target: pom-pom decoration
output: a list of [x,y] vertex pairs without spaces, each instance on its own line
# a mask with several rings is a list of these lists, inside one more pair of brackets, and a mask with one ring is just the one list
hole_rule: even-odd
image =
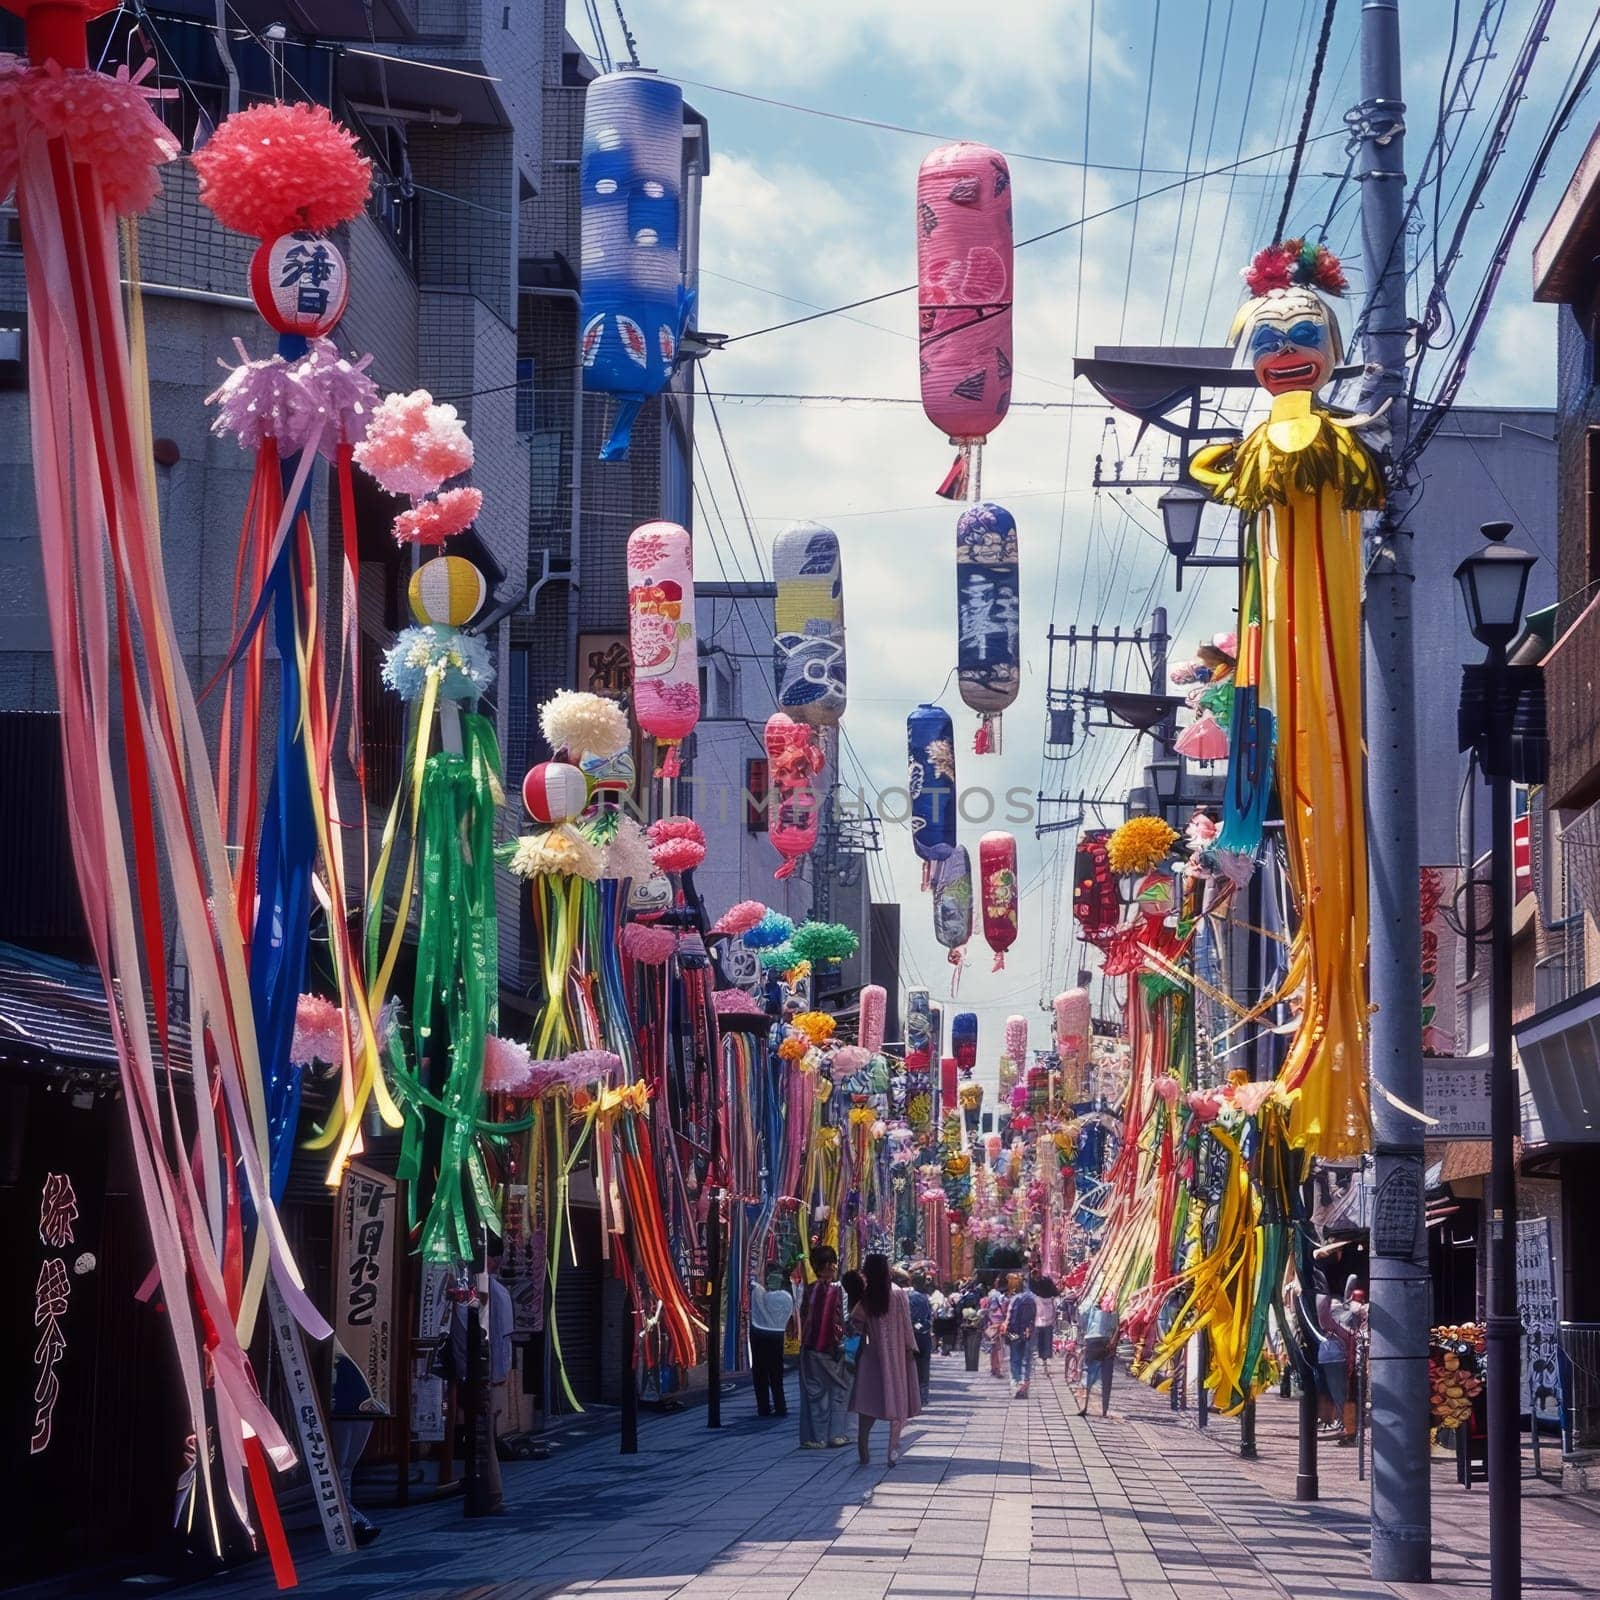
[[322,426],[318,447],[324,456],[334,460],[342,444],[353,445],[364,437],[378,400],[377,388],[367,372],[373,358],[370,354],[355,360],[340,354],[332,342],[324,338],[312,339],[306,354],[295,365],[296,376]]
[[616,395],[619,401],[611,432],[600,452],[601,461],[626,459],[632,427],[644,401],[664,389],[677,364],[680,342],[693,308],[683,286],[680,238],[680,195],[684,137],[682,91],[676,84],[650,74],[625,71],[605,74],[590,82],[584,94],[584,127],[580,170],[582,317],[580,349],[585,390]]
[[541,732],[552,750],[574,759],[584,755],[611,759],[626,750],[630,737],[626,714],[616,700],[590,692],[560,690],[541,706],[539,715]]
[[483,507],[483,492],[473,487],[458,487],[426,499],[398,514],[393,523],[392,532],[397,543],[430,546],[441,545],[449,538],[466,530],[475,522]]
[[250,358],[241,340],[234,341],[241,363],[228,369],[226,378],[205,400],[216,409],[209,428],[219,437],[234,435],[242,449],[255,452],[270,440],[281,459],[302,451],[317,423],[310,397],[298,376],[298,364],[286,362],[279,354],[258,360]]
[[764,971],[786,973],[794,971],[803,960],[790,943],[785,942],[775,946],[761,948],[758,953],[758,961]]
[[695,601],[692,542],[687,531],[675,523],[655,522],[640,526],[629,537],[627,547],[629,638],[633,677],[632,700],[635,719],[641,731],[665,747],[666,753],[657,775],[674,779],[679,773],[678,745],[694,728],[700,716],[698,665],[695,638]]
[[365,438],[354,451],[356,463],[385,490],[396,495],[419,496],[435,492],[446,480],[469,470],[474,465],[474,449],[453,405],[435,402],[428,390],[420,389],[407,394],[391,393],[375,407]]
[[887,1016],[887,990],[880,985],[870,984],[862,988],[859,999],[858,1018],[858,1035],[861,1046],[874,1053],[882,1050]]
[[517,1041],[491,1034],[486,1036],[484,1043],[483,1085],[484,1091],[520,1097],[530,1095],[535,1079],[535,1066],[527,1046]]
[[732,936],[742,935],[758,925],[766,913],[767,908],[760,901],[746,900],[737,903],[724,912],[713,925],[711,933]]
[[917,182],[918,309],[922,405],[930,422],[964,450],[939,492],[949,499],[966,498],[970,447],[981,443],[1003,420],[1011,399],[1013,256],[1011,179],[1004,155],[986,145],[962,142],[935,149],[922,162]]
[[841,561],[838,538],[833,531],[812,522],[798,522],[781,531],[773,543],[772,564],[776,589],[774,651],[777,708],[802,723],[817,726],[837,724],[846,709],[846,653]]
[[1001,713],[1015,701],[1020,685],[1020,587],[1016,525],[1010,513],[998,505],[983,502],[966,510],[958,520],[956,536],[957,680],[963,702],[980,716],[980,727],[973,746],[976,754],[1001,752]]
[[811,727],[779,711],[768,718],[762,737],[767,754],[770,791],[767,830],[770,841],[783,859],[773,875],[776,880],[788,879],[796,869],[799,861],[813,849],[818,838],[822,800],[813,781],[823,768],[824,758]]
[[323,106],[299,102],[291,104],[262,103],[226,117],[191,158],[200,179],[199,199],[227,229],[263,240],[303,231],[321,233],[355,218],[364,209],[371,191],[371,164],[356,151],[354,134],[335,121]]
[[565,1066],[575,1082],[584,1084],[609,1082],[616,1078],[622,1067],[621,1057],[613,1052],[601,1049],[585,1049],[574,1052],[566,1058]]
[[535,821],[545,825],[567,822],[581,815],[587,803],[588,787],[584,775],[576,768],[557,761],[536,764],[524,777],[521,790],[524,807]]
[[788,941],[799,957],[813,964],[839,962],[854,954],[859,947],[859,938],[851,929],[842,924],[822,922],[808,922],[796,929]]
[[426,625],[403,629],[383,658],[382,681],[410,703],[421,700],[429,676],[438,678],[440,694],[449,700],[473,700],[485,693],[493,685],[495,670],[484,640],[449,627]]
[[720,1015],[745,1015],[758,1016],[765,1015],[765,1009],[756,998],[745,990],[736,988],[715,990],[712,997],[714,1010]]
[[530,879],[551,876],[579,878],[589,882],[598,881],[606,864],[602,854],[570,826],[559,826],[518,838],[507,864],[508,870],[517,876]]
[[[656,874],[649,840],[642,827],[629,816],[620,816],[615,834],[605,848],[602,876],[608,879],[629,880],[642,885]],[[667,891],[670,900],[670,887]]]
[[908,765],[908,789],[910,797],[912,841],[916,855],[926,863],[934,863],[947,858],[956,845],[957,799],[953,725],[947,712],[938,706],[923,702],[907,719]]
[[1314,287],[1324,293],[1343,296],[1349,287],[1341,263],[1323,244],[1301,239],[1289,239],[1258,251],[1243,276],[1249,293],[1254,296],[1263,296],[1274,290],[1284,290],[1293,286]]
[[1107,857],[1110,869],[1117,877],[1149,872],[1167,857],[1178,838],[1176,831],[1162,818],[1154,816],[1138,816],[1129,819],[1112,832],[1107,842]]
[[993,971],[1004,969],[1006,954],[1017,938],[1019,894],[1016,841],[1011,834],[1001,831],[986,833],[979,841],[979,888],[984,939],[994,954]]
[[792,920],[781,913],[768,909],[756,924],[746,929],[742,936],[743,942],[748,948],[761,950],[786,944],[795,932],[795,926]]
[[665,964],[677,950],[677,935],[672,930],[639,923],[630,923],[623,929],[622,946],[625,954],[632,960],[641,964],[653,966]]
[[293,1065],[305,1067],[317,1060],[333,1066],[344,1060],[348,1035],[345,1015],[334,1002],[313,994],[302,994],[297,1003],[293,1035],[289,1058]]
[[789,1019],[789,1025],[806,1035],[812,1044],[821,1045],[832,1039],[837,1027],[836,1019],[825,1013],[811,1011],[798,1013]]
[[659,819],[647,829],[653,863],[658,870],[667,873],[678,873],[695,870],[705,858],[707,846],[703,830],[690,818],[678,816]]
[[836,1078],[843,1079],[856,1076],[867,1068],[871,1060],[871,1052],[858,1045],[844,1045],[837,1048],[833,1053],[830,1060],[830,1070]]

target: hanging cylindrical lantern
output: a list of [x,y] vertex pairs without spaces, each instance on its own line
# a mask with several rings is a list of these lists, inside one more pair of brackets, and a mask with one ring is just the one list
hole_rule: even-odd
[[581,346],[585,390],[616,395],[619,401],[611,432],[599,455],[604,462],[626,458],[633,423],[645,400],[661,392],[672,375],[693,303],[683,286],[680,247],[680,184],[683,165],[683,116],[681,88],[652,74],[624,70],[599,76],[587,86],[580,176],[582,309]]
[[953,500],[978,495],[977,450],[1003,418],[1011,401],[1013,236],[1009,169],[1002,154],[984,145],[963,142],[936,149],[924,159],[918,174],[917,204],[919,347],[922,405],[929,420],[961,450],[938,493]]
[[1001,713],[1015,701],[1020,685],[1020,604],[1018,546],[1015,521],[1006,509],[988,502],[969,507],[958,520],[956,542],[958,682],[963,702],[981,716],[973,750],[979,754],[1000,752]]
[[815,781],[825,762],[813,729],[778,711],[769,718],[763,731],[769,771],[768,836],[784,860],[773,876],[784,880],[793,874],[799,860],[813,849],[818,838],[821,804]]
[[1109,862],[1110,829],[1093,829],[1080,831],[1075,856],[1073,898],[1073,913],[1081,937],[1086,943],[1105,949],[1116,932],[1122,916],[1116,879]]
[[971,936],[973,923],[973,889],[969,855],[965,847],[957,846],[934,866],[932,881],[935,936],[949,953],[948,958],[954,970],[952,974],[952,996],[955,991],[965,947]]
[[1086,1098],[1088,1067],[1092,1051],[1092,1018],[1091,999],[1087,989],[1075,986],[1059,997],[1056,1004],[1057,1034],[1057,1052],[1063,1068],[1063,1093],[1066,1100],[1075,1103]]
[[1025,1067],[1028,1048],[1028,1022],[1025,1016],[1014,1014],[1006,1019],[1004,1031],[1004,1059],[1009,1060],[1018,1071]]
[[[907,724],[911,838],[916,855],[927,864],[945,860],[955,847],[957,816],[957,795],[952,721],[940,706],[923,703],[910,714]],[[929,880],[925,866],[924,887]]]
[[956,1108],[958,1100],[959,1063],[954,1056],[941,1058],[940,1069],[940,1094],[941,1114],[947,1114]]
[[907,1052],[930,1052],[932,1032],[932,1011],[929,991],[924,988],[912,988],[907,990],[905,1026]]
[[678,745],[694,729],[700,714],[692,546],[688,531],[669,521],[644,524],[630,535],[627,546],[629,633],[633,680],[632,699],[634,716],[640,730],[667,748],[659,774],[672,778],[679,774]]
[[791,525],[776,537],[771,557],[776,588],[774,650],[775,685],[779,709],[812,726],[836,725],[846,709],[846,662],[841,560],[837,535],[816,523],[802,521]]
[[983,835],[978,845],[983,932],[985,940],[994,954],[993,971],[1001,970],[1005,964],[1005,955],[1018,935],[1018,904],[1017,853],[1014,836],[1001,830]]
[[887,991],[880,985],[870,984],[863,987],[859,999],[858,1039],[861,1046],[875,1053],[883,1048],[887,1011]]
[[978,1016],[972,1012],[961,1012],[953,1016],[951,1026],[951,1050],[963,1077],[970,1075],[976,1066],[978,1043]]

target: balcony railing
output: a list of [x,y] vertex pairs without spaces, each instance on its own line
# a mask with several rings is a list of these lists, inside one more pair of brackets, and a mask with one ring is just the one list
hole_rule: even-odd
[[1595,598],[1557,643],[1544,662],[1550,737],[1549,789],[1551,806],[1564,809],[1582,809],[1600,798],[1600,692],[1600,597]]

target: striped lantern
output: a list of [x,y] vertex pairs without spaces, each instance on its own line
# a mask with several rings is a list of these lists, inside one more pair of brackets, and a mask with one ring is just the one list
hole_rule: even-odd
[[921,394],[924,413],[962,451],[938,492],[951,500],[977,496],[980,474],[975,468],[975,452],[1004,416],[1011,399],[1013,258],[1012,203],[1008,165],[1000,152],[977,143],[957,143],[930,152],[920,167],[917,186],[918,294]]
[[1001,713],[1016,700],[1020,682],[1020,599],[1017,530],[1011,514],[1000,506],[986,502],[968,508],[958,520],[956,540],[957,632],[957,678],[963,702],[981,717],[974,748],[976,754],[1000,753]]
[[951,1047],[952,1053],[963,1077],[970,1076],[976,1066],[978,1045],[978,1016],[972,1012],[961,1012],[953,1016],[951,1026]]
[[408,599],[413,616],[419,623],[461,627],[470,622],[484,604],[488,593],[485,577],[470,560],[459,556],[440,556],[423,563],[412,576],[408,588]]
[[600,452],[601,461],[626,459],[633,424],[645,400],[661,392],[672,375],[693,304],[683,285],[680,249],[680,186],[683,163],[683,109],[681,88],[667,80],[641,72],[623,71],[602,75],[587,86],[580,176],[582,312],[581,353],[585,390],[616,395],[619,401],[611,432]]
[[814,848],[818,837],[822,800],[815,781],[825,762],[812,728],[776,711],[765,724],[763,740],[767,754],[770,788],[767,828],[769,839],[784,859],[773,877],[785,880],[795,872],[799,860]]
[[695,632],[695,600],[691,538],[681,526],[666,521],[644,524],[630,535],[627,546],[629,633],[633,679],[632,698],[634,717],[641,731],[667,748],[659,774],[673,779],[679,775],[678,745],[694,728],[701,714]]
[[869,983],[860,992],[858,1018],[858,1039],[861,1046],[875,1053],[880,1052],[883,1046],[887,1014],[887,990],[881,986]]
[[954,970],[952,974],[952,994],[954,994],[965,946],[971,937],[973,926],[973,886],[969,855],[965,847],[957,845],[947,856],[934,865],[932,881],[935,938],[949,951],[948,958]]
[[772,560],[776,588],[774,666],[778,708],[797,719],[814,726],[836,725],[846,710],[846,663],[841,561],[837,535],[816,523],[802,521],[787,527],[774,542]]
[[[945,860],[955,847],[957,816],[957,794],[952,719],[939,706],[923,703],[907,719],[908,758],[912,840],[916,855],[927,864]],[[925,867],[924,887],[929,881]]]
[[588,801],[588,781],[579,769],[566,763],[552,762],[538,763],[527,772],[521,786],[524,807],[535,821],[548,826],[571,821],[582,813]]
[[1019,905],[1016,843],[1011,833],[996,831],[983,835],[978,844],[980,892],[984,939],[994,954],[993,971],[1001,970],[1005,964],[1005,955],[1017,938]]

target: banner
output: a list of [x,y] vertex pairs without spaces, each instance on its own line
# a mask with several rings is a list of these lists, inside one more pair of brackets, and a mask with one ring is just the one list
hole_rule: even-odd
[[452,1278],[451,1268],[426,1262],[422,1267],[418,1291],[418,1346],[413,1373],[412,1434],[420,1442],[435,1442],[445,1438],[445,1382],[432,1370],[438,1352],[448,1334],[452,1310],[447,1294]]
[[1424,1099],[1422,1111],[1435,1122],[1424,1128],[1425,1138],[1432,1140],[1487,1140],[1490,1136],[1490,1102],[1492,1067],[1487,1056],[1428,1060],[1423,1063]]
[[373,1398],[387,1411],[393,1408],[392,1378],[395,1343],[394,1293],[398,1186],[397,1179],[353,1162],[347,1168],[338,1193],[334,1243],[336,1296],[334,1327],[337,1340],[365,1377]]
[[1423,1055],[1430,1057],[1451,1057],[1456,1053],[1457,1021],[1457,995],[1456,980],[1459,937],[1446,918],[1452,908],[1461,873],[1457,868],[1423,867],[1420,874],[1421,962],[1423,990]]
[[1523,1388],[1528,1414],[1559,1424],[1560,1403],[1558,1365],[1558,1314],[1549,1217],[1520,1218],[1517,1229],[1517,1302],[1523,1329],[1521,1344]]

